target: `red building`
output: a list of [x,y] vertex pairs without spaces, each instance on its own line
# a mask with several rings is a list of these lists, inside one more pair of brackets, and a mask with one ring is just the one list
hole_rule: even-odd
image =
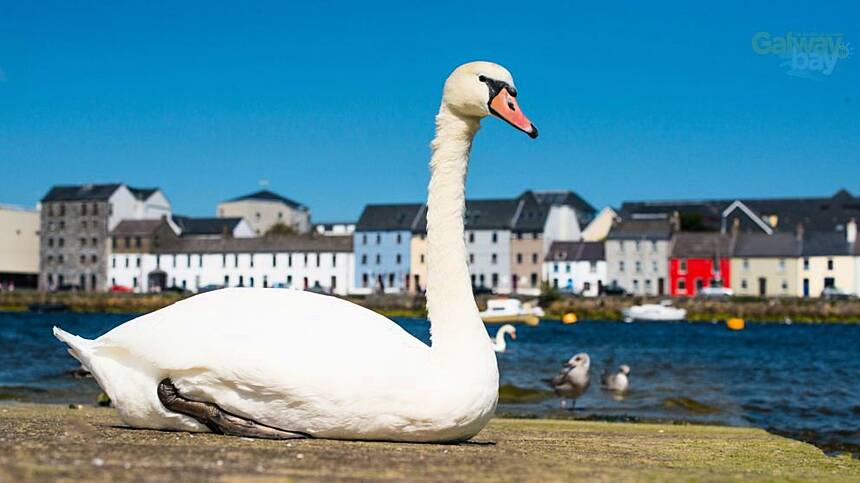
[[711,286],[720,286],[728,288],[730,284],[730,237],[719,233],[703,232],[683,232],[675,234],[669,260],[669,293],[673,296],[695,296],[701,288]]

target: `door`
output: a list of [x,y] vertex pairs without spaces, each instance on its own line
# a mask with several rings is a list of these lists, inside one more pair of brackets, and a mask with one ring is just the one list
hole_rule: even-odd
[[665,287],[664,278],[660,277],[659,279],[658,277],[658,295],[663,296],[665,293]]
[[804,278],[803,281],[803,297],[809,297],[810,293],[810,283],[808,278]]
[[758,280],[759,290],[759,295],[761,296],[765,296],[767,292],[767,282],[766,278],[762,277],[761,276]]

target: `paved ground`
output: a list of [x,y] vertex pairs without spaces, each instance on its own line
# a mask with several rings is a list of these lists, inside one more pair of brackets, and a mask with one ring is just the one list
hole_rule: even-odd
[[642,480],[860,480],[860,461],[844,457],[827,457],[813,446],[768,434],[761,430],[719,427],[496,419],[472,443],[459,445],[427,445],[306,440],[289,443],[236,438],[213,435],[134,430],[122,427],[111,408],[89,408],[71,409],[60,405],[0,405],[0,481],[45,480],[140,480],[163,481],[217,480],[230,481],[259,480],[429,480],[570,481],[574,479],[605,481]]

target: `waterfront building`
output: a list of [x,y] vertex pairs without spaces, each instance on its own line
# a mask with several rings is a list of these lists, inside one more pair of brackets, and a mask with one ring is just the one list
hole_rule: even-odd
[[40,215],[38,210],[8,205],[0,205],[0,290],[27,288],[36,288],[38,284],[39,262],[39,237]]
[[568,293],[591,297],[599,295],[607,279],[607,267],[604,249],[604,242],[584,241],[573,242],[565,241],[556,241],[551,245],[543,263],[543,278],[553,287]]
[[675,296],[695,296],[703,287],[719,286],[728,288],[731,284],[731,237],[717,232],[683,232],[675,234],[672,241],[669,262],[669,294]]
[[[272,287],[305,289],[340,295],[348,294],[354,268],[351,237],[315,237],[308,235],[296,235],[242,238],[187,238],[176,235],[166,220],[151,221],[127,221],[120,224],[114,232],[115,249],[111,257],[108,274],[111,285],[125,287],[139,293],[158,291],[174,287],[192,291],[224,287]],[[128,238],[139,240],[127,246]]]
[[139,189],[116,183],[55,186],[42,198],[40,211],[39,286],[40,290],[70,289],[87,290],[104,290],[107,286],[107,259],[110,253],[109,233],[123,219],[157,219],[171,214],[171,205],[162,192],[154,188]]
[[802,237],[794,233],[779,232],[769,235],[765,233],[738,233],[734,241],[730,269],[731,287],[735,294],[741,296],[795,296],[798,292],[798,264],[802,251]]
[[857,275],[857,261],[860,254],[857,250],[857,223],[851,219],[843,232],[807,232],[804,237],[800,260],[797,265],[797,296],[804,297],[820,297],[825,288],[835,288],[847,294],[858,294]]
[[305,205],[268,190],[264,190],[245,195],[220,203],[217,208],[217,216],[221,218],[244,218],[254,233],[259,236],[264,235],[273,225],[282,224],[292,229],[299,234],[309,233],[311,229],[310,216],[310,209]]
[[[375,292],[397,293],[407,291],[412,283],[410,268],[412,250],[411,245],[412,236],[418,222],[426,217],[426,213],[424,204],[372,204],[365,207],[356,225],[353,235],[353,244],[355,252],[355,270],[352,291],[357,294],[367,294]],[[424,283],[419,278],[418,283]]]
[[605,242],[605,253],[607,265],[607,279],[610,284],[619,286],[627,291],[636,295],[663,295],[667,293],[668,263],[671,239],[674,229],[674,222],[667,219],[628,219],[615,224],[609,233]]

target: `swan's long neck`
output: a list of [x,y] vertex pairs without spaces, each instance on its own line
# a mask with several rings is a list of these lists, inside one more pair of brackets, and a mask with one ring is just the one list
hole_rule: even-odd
[[498,351],[506,349],[506,341],[505,337],[509,331],[505,328],[501,328],[496,334],[495,339],[494,348]]
[[430,163],[431,177],[428,189],[427,214],[427,287],[426,292],[428,317],[431,321],[432,347],[434,351],[454,351],[460,353],[480,350],[474,345],[481,342],[485,351],[489,348],[488,339],[473,296],[468,267],[464,235],[465,181],[472,140],[480,126],[478,120],[459,116],[453,113],[443,104],[436,118],[436,136],[431,144],[432,154]]

